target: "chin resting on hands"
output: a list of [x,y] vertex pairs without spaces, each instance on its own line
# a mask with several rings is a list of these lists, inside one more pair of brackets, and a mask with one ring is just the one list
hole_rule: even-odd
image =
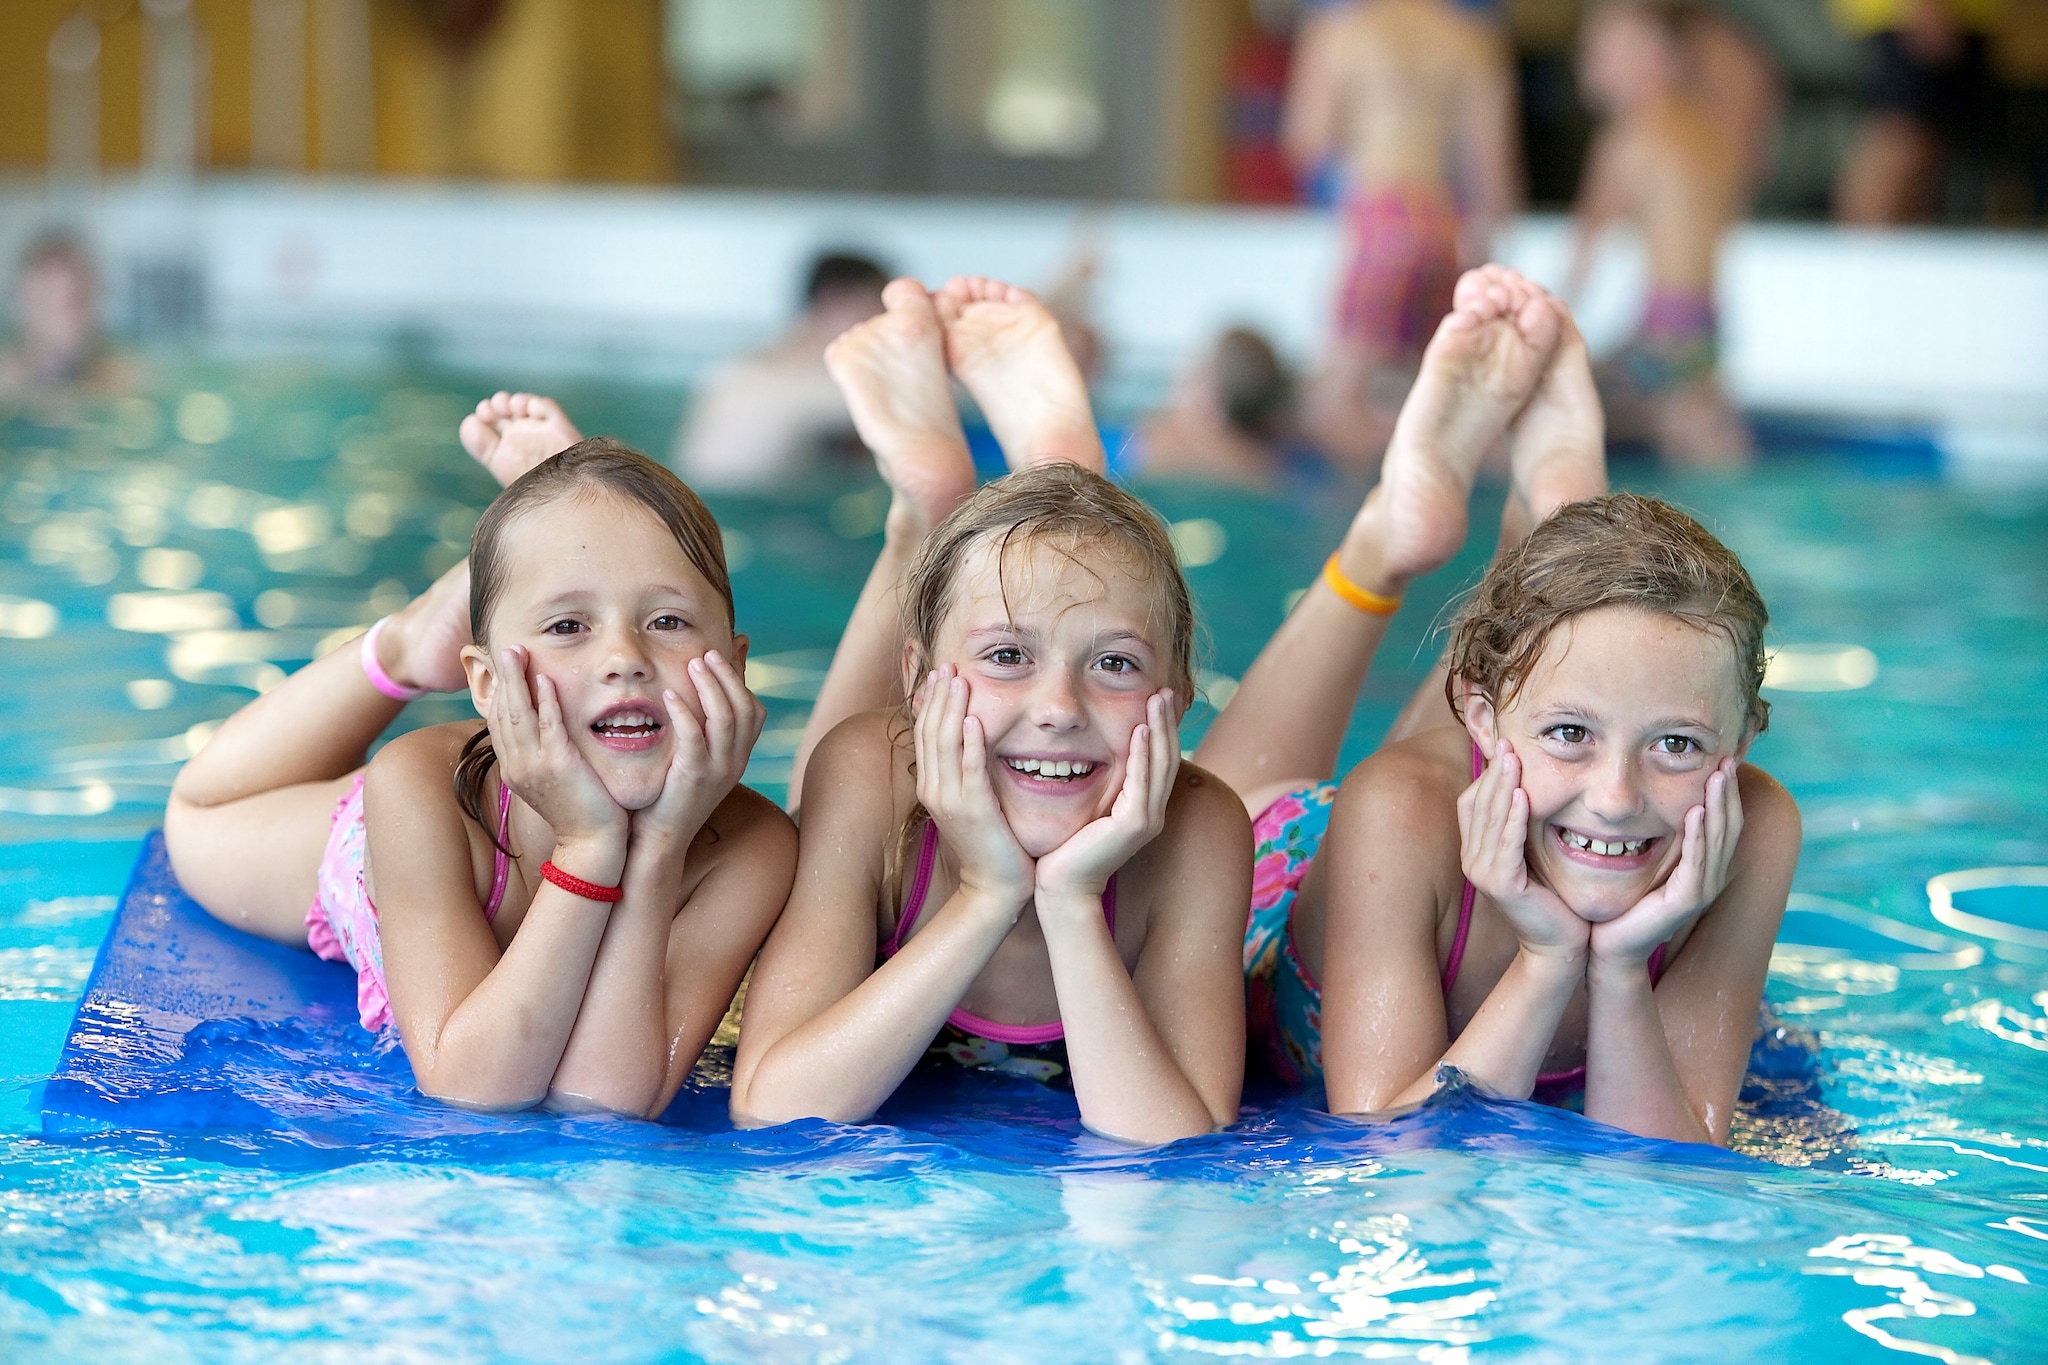
[[623,840],[628,828],[628,814],[617,804],[568,734],[553,680],[535,671],[529,684],[529,654],[517,645],[499,651],[497,678],[490,705],[489,728],[503,783],[548,823],[559,844],[592,840]]
[[917,797],[958,860],[961,886],[1000,901],[1016,912],[1031,898],[1035,884],[1034,862],[1019,845],[995,796],[989,773],[986,737],[979,720],[967,713],[971,686],[950,663],[930,672],[913,698]]
[[1111,875],[1162,831],[1180,760],[1177,723],[1172,711],[1173,692],[1164,688],[1147,700],[1147,720],[1133,728],[1124,780],[1109,813],[1090,822],[1036,862],[1036,897],[1042,916],[1051,903],[1064,899],[1099,900]]
[[1599,964],[1639,966],[1680,927],[1714,902],[1727,886],[1731,864],[1743,824],[1735,758],[1724,759],[1708,780],[1702,805],[1691,808],[1686,814],[1681,839],[1681,859],[1664,881],[1623,914],[1591,930],[1591,951]]
[[688,669],[697,705],[693,708],[675,690],[664,690],[662,697],[673,738],[673,752],[661,794],[653,805],[632,814],[631,829],[636,847],[648,841],[687,843],[741,780],[765,719],[765,709],[747,688],[742,675],[715,650],[690,663]]
[[1583,960],[1588,950],[1590,925],[1550,890],[1529,875],[1526,850],[1530,816],[1528,794],[1520,788],[1521,762],[1506,739],[1496,740],[1493,760],[1457,801],[1463,872],[1474,888],[1488,896],[1507,918],[1523,950],[1542,956]]

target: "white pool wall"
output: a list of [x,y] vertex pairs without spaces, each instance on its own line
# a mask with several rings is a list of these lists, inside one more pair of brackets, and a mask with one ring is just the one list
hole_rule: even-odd
[[[1095,317],[1109,347],[1114,388],[1150,393],[1225,325],[1260,326],[1296,361],[1311,362],[1326,337],[1329,295],[1342,264],[1341,226],[1319,211],[675,190],[538,189],[377,181],[213,179],[182,195],[133,181],[53,198],[39,181],[0,182],[0,252],[10,256],[43,223],[69,221],[95,241],[117,292],[135,262],[182,254],[199,263],[214,342],[233,349],[407,345],[472,368],[687,380],[721,355],[771,336],[788,318],[805,264],[822,247],[857,247],[928,281],[976,271],[1043,287],[1055,279],[1082,240],[1098,244]],[[1820,225],[1749,224],[1727,241],[1720,289],[1726,383],[1747,408],[1927,426],[1957,458],[2048,465],[2048,236],[1969,231],[1853,231]],[[1618,233],[1604,248],[1577,311],[1596,353],[1624,338],[1644,290],[1639,246]],[[1517,221],[1499,243],[1499,257],[1554,285],[1560,282],[1570,242],[1567,220],[1535,214]]]

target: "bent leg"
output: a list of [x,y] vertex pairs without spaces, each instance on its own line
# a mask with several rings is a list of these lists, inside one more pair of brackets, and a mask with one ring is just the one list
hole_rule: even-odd
[[929,531],[974,491],[974,470],[946,371],[943,330],[931,296],[914,280],[893,281],[884,292],[885,312],[845,332],[826,351],[826,366],[846,398],[858,432],[892,493],[883,547],[844,630],[799,744],[789,784],[791,809],[801,804],[802,777],[811,751],[830,730],[850,716],[901,701],[900,581]]
[[[1464,543],[1469,496],[1478,466],[1535,391],[1559,343],[1562,312],[1548,295],[1513,272],[1486,266],[1461,280],[1455,309],[1437,330],[1388,448],[1380,484],[1369,494],[1337,553],[1342,576],[1375,594],[1396,599],[1413,579],[1446,563]],[[1391,617],[1355,608],[1319,577],[1269,642],[1201,743],[1194,760],[1229,782],[1254,815],[1282,791],[1331,778],[1359,691]]]
[[[265,938],[301,945],[332,809],[364,761],[369,747],[404,707],[372,686],[362,666],[359,642],[350,642],[310,664],[230,717],[181,771],[173,786],[165,814],[166,849],[182,887],[214,916]],[[450,689],[462,677],[458,652],[467,639],[467,562],[446,573],[428,592],[389,619],[377,642],[380,665],[400,685]]]

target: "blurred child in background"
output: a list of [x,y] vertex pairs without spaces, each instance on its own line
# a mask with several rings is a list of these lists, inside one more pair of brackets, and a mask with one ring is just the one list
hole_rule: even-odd
[[19,345],[0,351],[0,398],[29,397],[63,391],[106,394],[132,390],[138,378],[134,365],[109,349],[100,330],[98,273],[90,253],[81,240],[57,230],[38,237],[24,253],[18,273],[15,305],[20,334]]
[[1647,256],[1650,292],[1634,337],[1602,367],[1601,386],[1611,433],[1623,439],[1648,439],[1667,460],[1694,465],[1735,466],[1751,455],[1750,433],[1719,385],[1715,280],[1719,244],[1747,202],[1753,175],[1743,138],[1729,136],[1691,78],[1687,43],[1692,7],[1658,0],[1614,0],[1591,13],[1581,30],[1578,65],[1581,90],[1604,119],[1590,151],[1579,199],[1575,249],[1566,294],[1580,292],[1599,236],[1613,223],[1628,222],[1641,232]]
[[882,311],[881,292],[889,277],[873,261],[858,255],[831,252],[816,259],[808,273],[803,314],[784,336],[769,346],[714,369],[697,395],[677,437],[673,465],[689,483],[706,491],[760,491],[784,485],[836,445],[855,452],[852,418],[824,366],[824,349],[839,334]]
[[1288,153],[1305,173],[1328,156],[1340,160],[1345,174],[1349,257],[1337,303],[1336,334],[1326,366],[1303,395],[1306,434],[1339,462],[1366,471],[1376,466],[1427,340],[1449,309],[1461,264],[1483,258],[1492,235],[1518,199],[1514,125],[1515,79],[1506,42],[1494,22],[1443,0],[1362,0],[1313,13],[1303,21],[1282,130]]

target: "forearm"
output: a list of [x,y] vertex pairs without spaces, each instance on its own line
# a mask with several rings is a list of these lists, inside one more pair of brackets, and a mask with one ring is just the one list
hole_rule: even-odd
[[835,651],[799,742],[788,787],[791,807],[801,800],[802,778],[813,750],[825,735],[847,717],[890,705],[900,699],[901,635],[899,608],[901,579],[918,547],[914,537],[892,524]]
[[1596,961],[1588,970],[1589,1008],[1585,1116],[1648,1137],[1713,1144],[1718,1139],[1696,1112],[1677,1073],[1647,970],[1641,963],[1602,964]]
[[850,992],[770,1045],[746,1077],[736,1079],[732,1110],[737,1121],[757,1124],[778,1123],[808,1116],[855,1123],[869,1118],[903,1082],[1015,922],[1015,908],[980,899],[961,890],[901,949]]
[[[408,1030],[405,1040],[421,1091],[438,1098],[492,1108],[528,1107],[544,1098],[577,1018],[597,951],[607,926],[607,908],[544,881],[536,893],[516,936],[486,976],[444,1017],[424,1030]],[[605,884],[615,884],[624,861],[623,846],[601,841],[555,850],[576,875]]]
[[1208,1132],[1235,1116],[1215,1114],[1169,1051],[1148,1014],[1103,918],[1098,897],[1087,897],[1085,903],[1060,908],[1047,932],[1048,950],[1065,1033],[1069,1065],[1083,1123],[1093,1131],[1133,1143],[1156,1144]]
[[551,1100],[566,1107],[592,1107],[648,1116],[665,1082],[671,1031],[666,1015],[665,964],[669,933],[680,903],[682,859],[636,849],[627,861],[623,899],[612,908],[569,1039],[550,1085]]
[[[1516,1098],[1529,1097],[1558,1026],[1583,975],[1582,959],[1520,951],[1517,955],[1469,1023],[1442,1056],[1439,1062],[1457,1067],[1493,1091]],[[1434,1092],[1437,1067],[1433,1065],[1426,1074],[1415,1078],[1388,1107],[1418,1103]]]

